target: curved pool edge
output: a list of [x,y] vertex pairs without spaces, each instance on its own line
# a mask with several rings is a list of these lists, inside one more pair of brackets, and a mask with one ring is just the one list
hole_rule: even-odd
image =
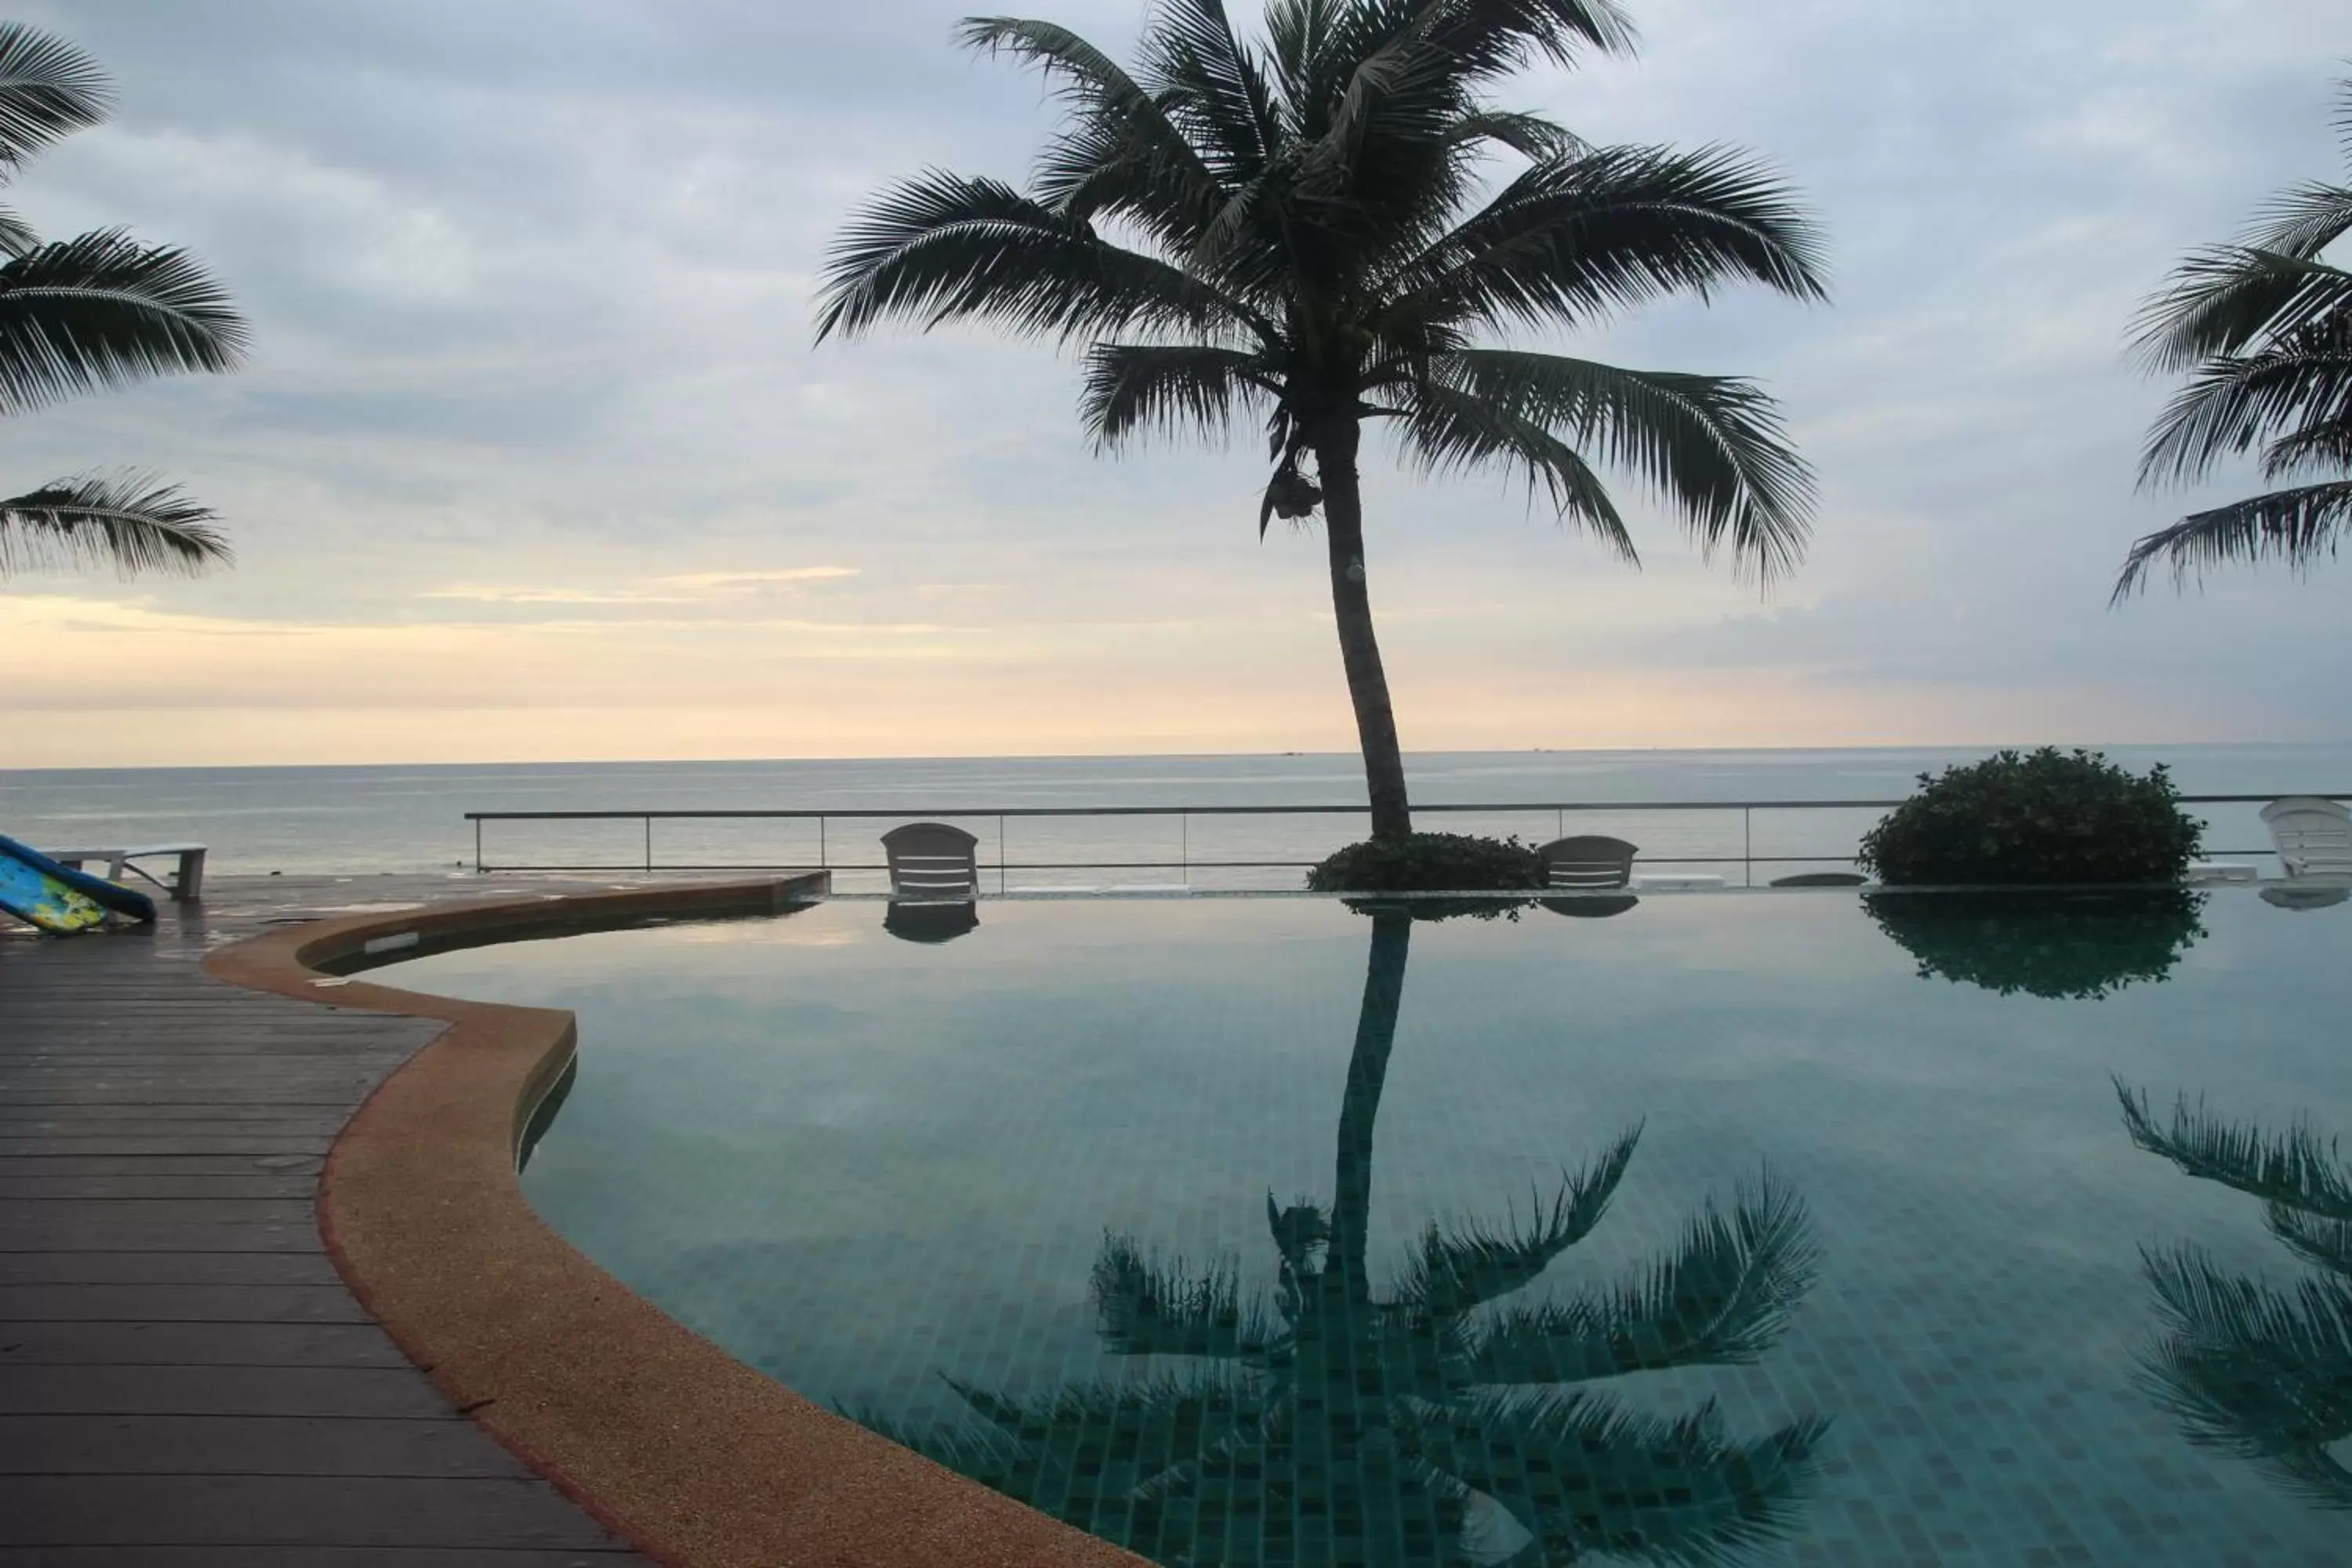
[[394,953],[437,938],[456,945],[667,919],[780,913],[825,889],[824,873],[775,879],[448,903],[322,920],[223,946],[205,957],[205,970],[226,983],[334,1007],[438,1019],[450,1026],[376,1089],[341,1131],[329,1154],[318,1197],[321,1237],[351,1291],[456,1406],[631,1544],[677,1568],[766,1568],[802,1563],[880,1568],[1138,1568],[1143,1560],[988,1489],[808,1401],[661,1312],[561,1238],[523,1199],[514,1153],[533,1109],[574,1056],[576,1022],[569,1012],[465,1001],[324,974],[318,966]]

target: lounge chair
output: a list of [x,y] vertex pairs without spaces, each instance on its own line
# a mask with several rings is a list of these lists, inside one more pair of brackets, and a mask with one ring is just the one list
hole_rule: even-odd
[[2333,800],[2305,796],[2280,798],[2263,808],[2260,814],[2288,877],[2352,877],[2352,812]]
[[978,893],[977,837],[952,826],[937,823],[914,823],[897,827],[881,837],[887,858],[893,897],[947,900],[974,899]]
[[[105,879],[121,885],[128,874],[134,874],[164,890],[174,902],[191,902],[200,900],[207,854],[206,846],[189,844],[168,844],[124,848],[50,850],[46,853],[50,859],[79,871],[89,862],[106,862]],[[173,876],[167,881],[136,863],[141,859],[167,859],[174,861]]]
[[1580,836],[1557,839],[1539,847],[1547,886],[1555,889],[1601,890],[1626,888],[1632,879],[1632,863],[1639,848],[1627,841],[1603,836]]

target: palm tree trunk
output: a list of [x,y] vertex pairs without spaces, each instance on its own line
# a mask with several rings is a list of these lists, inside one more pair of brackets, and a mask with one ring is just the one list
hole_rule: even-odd
[[1366,771],[1373,837],[1399,837],[1412,832],[1409,803],[1393,711],[1372,622],[1364,563],[1360,494],[1357,458],[1361,429],[1356,418],[1328,420],[1315,444],[1326,521],[1335,617]]
[[1331,1242],[1332,1271],[1340,1276],[1352,1300],[1368,1302],[1370,1288],[1367,1258],[1374,1127],[1398,1024],[1412,923],[1409,912],[1392,908],[1375,914],[1356,1038],[1349,1062],[1339,1127]]

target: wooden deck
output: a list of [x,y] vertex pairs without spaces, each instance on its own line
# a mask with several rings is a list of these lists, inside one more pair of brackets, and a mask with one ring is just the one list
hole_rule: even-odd
[[0,936],[0,1568],[610,1568],[643,1561],[457,1414],[340,1284],[318,1235],[313,1190],[330,1142],[373,1087],[438,1032],[438,1024],[330,1009],[230,988],[199,971],[207,946],[338,905],[415,901],[482,890],[461,881],[370,878],[345,882],[220,880],[199,910],[171,910],[155,930],[53,942]]

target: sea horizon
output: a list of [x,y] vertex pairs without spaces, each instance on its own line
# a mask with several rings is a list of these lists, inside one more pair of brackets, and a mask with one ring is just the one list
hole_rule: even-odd
[[[1169,864],[1218,857],[1311,858],[1362,831],[1350,818],[1209,819],[1166,831],[1131,817],[1114,826],[1080,818],[989,826],[988,813],[1094,807],[1350,806],[1365,798],[1360,757],[1347,751],[1076,755],[284,764],[0,770],[0,833],[50,848],[188,840],[211,845],[215,875],[458,872],[473,868],[478,843],[467,812],[830,811],[842,815],[970,814],[967,824],[1016,864],[1167,855]],[[1571,818],[1580,826],[1629,837],[1659,860],[1744,848],[1738,813],[1643,813],[1654,803],[1899,799],[1921,773],[2005,749],[1958,743],[1945,746],[1610,748],[1407,752],[1406,769],[1417,805],[1599,804],[1617,808]],[[2185,795],[2326,793],[2352,788],[2352,742],[2086,743],[2136,771],[2164,762]],[[850,826],[823,844],[813,823],[724,821],[659,825],[657,868],[856,860],[866,829]],[[645,828],[636,818],[616,823],[488,825],[482,858],[493,867],[637,868]],[[1846,855],[1872,813],[1759,813],[1755,848],[1794,856]],[[1567,822],[1526,811],[1433,816],[1424,827],[1542,837]],[[2250,808],[2215,807],[2214,849],[2250,850],[2265,841]],[[1266,872],[1255,885],[1296,885],[1296,874]]]

